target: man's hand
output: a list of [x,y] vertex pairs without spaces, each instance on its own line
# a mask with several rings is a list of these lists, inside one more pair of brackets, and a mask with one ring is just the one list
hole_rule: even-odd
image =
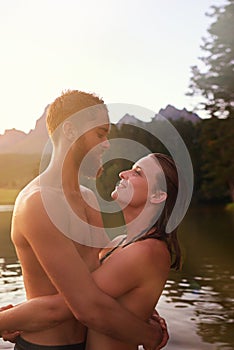
[[11,305],[10,303],[9,305],[1,307],[0,308],[0,312],[6,310],[7,310],[13,307],[12,303]]
[[[152,315],[150,319],[149,318],[149,323],[154,326],[156,321],[157,325],[160,324],[162,331],[162,340],[160,344],[153,350],[159,350],[164,347],[167,343],[169,338],[168,330],[167,329],[167,325],[165,319],[159,316],[158,312],[155,309]],[[148,350],[150,349],[146,349],[144,350]]]
[[[5,330],[1,332],[0,337],[2,337],[4,341],[9,341],[13,343],[15,343],[17,337],[19,336],[21,332],[17,331],[9,331]],[[10,304],[2,307],[0,307],[0,312],[3,311],[13,308],[13,306],[14,305]]]

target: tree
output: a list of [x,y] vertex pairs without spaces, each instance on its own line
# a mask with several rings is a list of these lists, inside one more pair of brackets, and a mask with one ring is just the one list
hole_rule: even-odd
[[231,199],[234,203],[234,161],[233,157],[234,141],[234,120],[230,118],[223,119],[212,118],[204,120],[201,124],[200,138],[202,166],[201,167],[202,177],[201,194],[204,199],[211,200],[216,200]]
[[206,15],[214,19],[208,30],[209,34],[207,38],[203,38],[203,44],[201,48],[204,52],[204,56],[199,58],[203,64],[203,68],[196,66],[191,67],[192,75],[190,82],[188,96],[202,96],[205,98],[205,102],[197,106],[198,109],[203,109],[207,110],[208,114],[213,117],[225,116],[234,117],[234,33],[234,0],[228,0],[226,5],[220,7],[212,6],[211,9],[211,13]]

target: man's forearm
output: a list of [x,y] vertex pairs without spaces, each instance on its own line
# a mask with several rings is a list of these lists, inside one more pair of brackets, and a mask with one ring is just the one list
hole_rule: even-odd
[[0,312],[0,332],[8,330],[27,331],[31,332],[40,330],[50,328],[73,316],[65,304],[63,300],[60,296],[46,296],[32,299],[25,302],[17,305],[7,310]]
[[[135,315],[128,313],[128,315],[124,315],[122,310],[120,314],[115,314],[109,317],[109,321],[107,323],[110,334],[111,337],[116,338],[122,341],[136,345],[142,345],[148,349],[154,349],[161,343],[162,337],[162,330],[160,325],[158,324],[154,326],[135,317]],[[105,323],[103,327],[106,327]]]
[[[82,320],[87,326],[116,339],[136,345],[143,344],[145,348],[152,349],[160,343],[162,335],[161,327],[158,325],[153,326],[141,320],[124,308],[111,298],[110,299],[106,296],[109,300],[110,304],[105,308],[102,304],[101,314],[98,313],[98,308],[95,310],[91,310],[92,314],[91,316]],[[38,331],[44,329],[50,328],[73,316],[67,307],[62,297],[58,295],[35,298],[14,307],[8,310],[0,312],[0,333],[7,330],[28,331]]]

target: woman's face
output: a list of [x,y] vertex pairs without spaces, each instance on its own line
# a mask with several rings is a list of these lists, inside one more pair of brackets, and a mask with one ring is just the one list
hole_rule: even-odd
[[136,162],[130,170],[122,171],[119,175],[121,181],[115,188],[111,195],[113,199],[117,201],[121,205],[129,205],[136,208],[139,207],[143,207],[155,192],[157,188],[157,174],[163,172],[159,164],[154,157],[149,155],[143,158]]

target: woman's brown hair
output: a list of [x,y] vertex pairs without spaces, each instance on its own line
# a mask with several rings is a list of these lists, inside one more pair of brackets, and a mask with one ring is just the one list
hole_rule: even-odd
[[175,163],[172,158],[167,155],[159,153],[153,153],[152,155],[159,163],[162,169],[162,174],[157,177],[157,182],[159,189],[167,193],[167,197],[165,202],[164,207],[160,216],[154,224],[148,234],[147,233],[140,239],[153,238],[165,241],[167,244],[172,257],[172,263],[171,267],[177,270],[181,268],[181,252],[179,244],[177,237],[177,227],[171,232],[167,233],[166,228],[176,202],[177,197],[178,193],[178,174],[177,169]]

